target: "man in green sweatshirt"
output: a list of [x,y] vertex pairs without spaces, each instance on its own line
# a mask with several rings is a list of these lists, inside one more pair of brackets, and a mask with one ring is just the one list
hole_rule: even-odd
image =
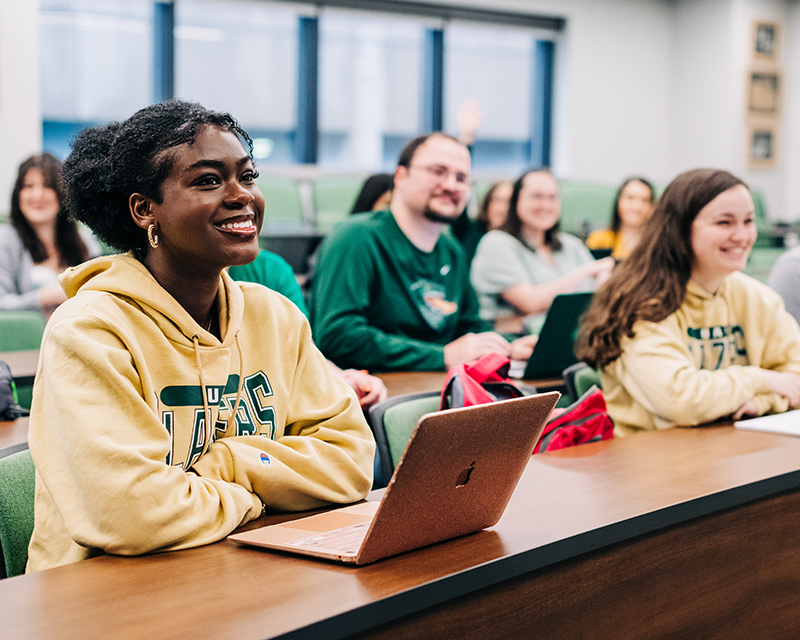
[[480,318],[477,298],[469,282],[467,263],[459,243],[443,231],[462,213],[469,194],[470,155],[465,145],[447,134],[435,133],[416,138],[402,151],[394,175],[395,186],[390,210],[361,214],[335,228],[323,242],[312,287],[312,321],[316,343],[325,355],[341,367],[380,371],[443,370],[494,351],[520,360],[529,357],[535,338],[528,337],[509,343]]

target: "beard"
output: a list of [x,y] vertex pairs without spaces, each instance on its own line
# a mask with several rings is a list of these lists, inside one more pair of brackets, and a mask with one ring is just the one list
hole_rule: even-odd
[[443,224],[452,225],[458,217],[459,217],[460,213],[453,217],[442,214],[435,211],[429,208],[426,208],[423,213],[426,220],[437,223]]

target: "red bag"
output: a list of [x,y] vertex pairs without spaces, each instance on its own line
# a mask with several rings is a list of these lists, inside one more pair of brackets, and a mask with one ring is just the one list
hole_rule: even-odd
[[548,420],[543,433],[533,452],[551,451],[589,442],[594,442],[613,438],[614,424],[606,409],[606,405],[602,392],[597,386],[593,386],[580,398],[574,403],[556,416]]
[[496,353],[490,353],[477,360],[451,368],[447,375],[441,396],[440,405],[440,410],[451,408],[465,407],[513,398],[522,397],[524,393],[507,379],[510,365],[510,360],[506,357]]

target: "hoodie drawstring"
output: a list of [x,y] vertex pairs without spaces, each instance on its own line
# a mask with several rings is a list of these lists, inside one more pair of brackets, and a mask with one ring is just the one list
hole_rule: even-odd
[[[212,429],[210,408],[208,404],[208,399],[206,387],[204,380],[202,365],[199,346],[199,335],[195,334],[192,338],[195,352],[198,371],[203,400],[203,404],[206,428],[205,431],[205,443],[203,449],[204,454],[211,443]],[[237,349],[239,361],[239,379],[236,399],[231,417],[235,420],[240,402],[243,388],[243,358],[237,330],[234,339]]]

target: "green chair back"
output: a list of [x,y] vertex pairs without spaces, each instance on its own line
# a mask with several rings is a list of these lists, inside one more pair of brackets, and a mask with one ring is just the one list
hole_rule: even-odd
[[609,227],[611,221],[614,201],[616,194],[616,189],[612,186],[604,184],[580,181],[566,180],[560,182],[561,204],[561,230],[576,235],[584,240],[592,230]]
[[754,205],[755,220],[758,236],[754,248],[770,248],[773,246],[772,229],[767,213],[763,195],[761,191],[757,189],[751,189],[751,194]]
[[440,392],[428,392],[417,394],[408,394],[394,397],[373,406],[369,413],[369,419],[377,445],[376,451],[374,488],[384,487],[390,480],[396,466],[402,456],[419,419],[424,415],[439,410]]
[[265,199],[265,213],[264,228],[279,227],[301,227],[304,223],[303,206],[299,183],[292,178],[271,174],[261,174],[256,182]]
[[601,389],[601,372],[588,366],[587,366],[576,371],[574,381],[576,395],[578,399],[593,386],[596,386]]
[[364,179],[359,175],[351,174],[343,174],[341,175],[330,175],[318,177],[312,184],[312,197],[317,231],[325,235],[338,222],[347,219],[353,205],[362,187]]
[[28,548],[34,525],[34,503],[35,469],[29,449],[0,458],[0,548],[2,552],[5,575],[11,577],[24,573],[28,558]]
[[0,351],[22,351],[40,348],[42,338],[46,322],[42,314],[34,311],[0,311]]
[[[30,311],[0,311],[0,352],[38,350],[40,347],[46,322],[41,313]],[[18,404],[29,409],[31,405],[33,382],[32,378],[16,378],[16,385],[18,396]]]

